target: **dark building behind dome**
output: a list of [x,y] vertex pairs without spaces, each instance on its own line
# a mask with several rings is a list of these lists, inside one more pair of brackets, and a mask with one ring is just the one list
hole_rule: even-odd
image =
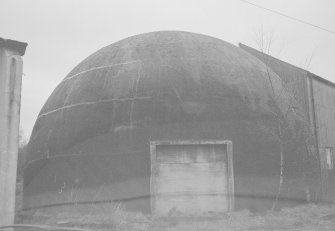
[[[289,106],[289,95],[284,88],[281,78],[258,59],[245,51],[221,40],[198,34],[183,32],[154,32],[131,37],[101,49],[87,58],[70,72],[56,88],[42,109],[35,124],[28,148],[28,162],[24,177],[24,209],[67,204],[116,201],[123,203],[126,208],[150,212],[150,186],[151,170],[150,141],[191,141],[230,140],[233,145],[233,159],[236,208],[257,208],[261,199],[263,209],[271,208],[273,201],[277,194],[280,170],[280,150],[278,142],[270,133],[276,127],[278,115],[283,117]],[[304,198],[304,187],[297,169],[292,166],[286,177],[297,180],[284,190],[281,195],[299,200]],[[293,139],[287,148],[285,161],[292,163],[299,163],[301,157],[295,152],[300,142]],[[268,76],[269,71],[272,77],[272,86],[275,92],[281,93],[281,97],[274,99]],[[290,123],[295,120],[284,117]]]

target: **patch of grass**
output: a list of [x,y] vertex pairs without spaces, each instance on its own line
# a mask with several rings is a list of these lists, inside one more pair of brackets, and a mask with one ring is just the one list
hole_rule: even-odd
[[286,208],[276,212],[270,212],[263,214],[255,214],[251,213],[247,210],[238,211],[230,214],[224,213],[210,213],[199,216],[187,216],[176,213],[163,217],[138,213],[127,212],[119,205],[111,204],[109,205],[93,205],[88,209],[83,210],[83,207],[79,206],[56,213],[49,211],[49,213],[45,211],[35,213],[31,223],[57,226],[68,227],[88,228],[95,230],[109,230],[126,231],[130,230],[143,231],[195,231],[199,230],[210,231],[218,230],[222,231],[226,230],[230,231],[255,230],[292,230],[299,231],[306,230],[331,231],[335,230],[335,206],[328,206],[309,204],[292,208]]

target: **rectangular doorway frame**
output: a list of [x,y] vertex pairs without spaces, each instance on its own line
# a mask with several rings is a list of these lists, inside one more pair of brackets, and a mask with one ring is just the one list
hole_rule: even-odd
[[234,179],[233,156],[233,146],[232,141],[228,140],[199,140],[201,141],[195,140],[157,140],[153,141],[150,141],[150,153],[151,163],[150,186],[150,207],[153,212],[155,205],[155,200],[156,194],[154,185],[155,179],[155,174],[153,174],[155,170],[154,167],[156,164],[156,158],[157,154],[156,151],[156,147],[160,145],[193,145],[191,144],[198,145],[206,144],[219,145],[226,145],[227,149],[227,184],[228,190],[227,188],[228,196],[227,194],[228,206],[228,212],[233,212],[235,207],[234,188]]

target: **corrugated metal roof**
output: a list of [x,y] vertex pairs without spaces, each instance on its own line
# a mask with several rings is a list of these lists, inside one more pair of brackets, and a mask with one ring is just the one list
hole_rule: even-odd
[[241,43],[239,43],[239,47],[244,50],[254,55],[258,58],[262,60],[267,60],[272,62],[276,62],[277,65],[281,64],[287,66],[284,69],[290,68],[297,72],[304,73],[305,77],[309,76],[310,77],[314,79],[322,82],[329,85],[330,86],[335,87],[335,83],[321,77],[315,74],[304,69],[293,65],[282,60],[276,58],[272,56],[262,52],[258,50]]

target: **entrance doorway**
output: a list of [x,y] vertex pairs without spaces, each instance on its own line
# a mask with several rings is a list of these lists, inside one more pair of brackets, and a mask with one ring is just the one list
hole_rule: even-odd
[[232,145],[232,141],[151,141],[151,180],[150,184],[151,196],[151,211],[155,214],[162,215],[166,215],[174,211],[184,214],[201,214],[211,212],[225,212],[233,210],[234,204],[234,187],[233,174]]

